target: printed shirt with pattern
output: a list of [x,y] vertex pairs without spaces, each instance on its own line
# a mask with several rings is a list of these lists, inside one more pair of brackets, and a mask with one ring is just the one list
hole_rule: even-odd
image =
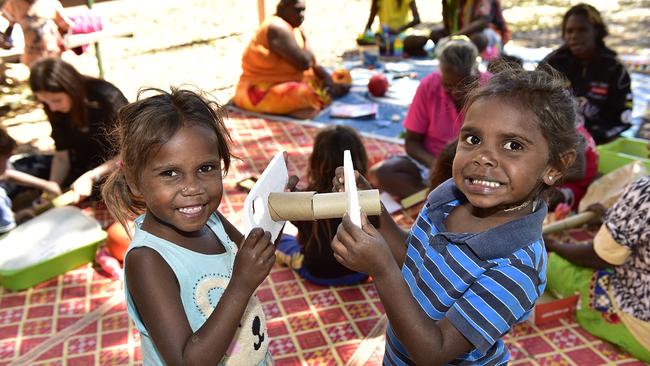
[[[546,270],[547,258],[541,232],[542,224],[547,212],[546,204],[542,203],[529,215],[483,232],[473,233],[455,233],[446,231],[444,221],[454,208],[467,199],[454,185],[452,180],[448,180],[431,193],[410,232],[407,242],[408,246],[402,274],[413,295],[425,313],[434,321],[447,317],[456,328],[476,348],[457,357],[450,364],[497,365],[508,363],[509,353],[501,338],[515,324],[527,319],[536,300],[543,293],[546,283]],[[407,351],[397,338],[390,323],[388,327],[384,365],[412,364]]]
[[622,265],[614,266],[614,274],[611,279],[611,286],[617,303],[620,309],[640,320],[650,322],[650,176],[646,176],[630,184],[622,196],[607,213],[605,220],[605,225],[615,241],[619,244],[630,249],[631,253]]

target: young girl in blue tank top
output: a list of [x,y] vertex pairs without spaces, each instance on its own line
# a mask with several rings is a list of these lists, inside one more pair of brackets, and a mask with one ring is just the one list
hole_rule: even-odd
[[[526,319],[536,300],[545,289],[547,259],[542,236],[542,224],[547,212],[546,204],[539,199],[540,192],[558,182],[575,159],[577,138],[574,122],[575,114],[572,97],[564,90],[562,81],[542,71],[511,70],[498,73],[484,86],[472,91],[464,107],[465,115],[452,168],[452,178],[432,191],[410,232],[403,231],[384,210],[377,229],[362,215],[362,228],[357,227],[345,216],[332,243],[336,259],[349,268],[372,275],[388,319],[384,365],[429,364],[505,365],[510,356],[502,338],[514,325]],[[334,182],[336,191],[343,189],[342,169],[338,168]],[[359,176],[357,185],[367,188],[367,181]]]
[[261,305],[254,295],[255,290],[268,274],[275,260],[274,247],[269,233],[256,228],[245,238],[218,210],[223,194],[222,178],[227,172],[230,162],[230,136],[223,122],[219,106],[193,91],[173,89],[170,93],[154,89],[155,95],[141,99],[121,109],[114,135],[119,164],[103,185],[102,194],[111,213],[123,224],[130,218],[142,214],[135,221],[135,233],[125,257],[125,287],[128,311],[141,335],[143,365],[260,365],[273,364],[268,351],[269,338]]

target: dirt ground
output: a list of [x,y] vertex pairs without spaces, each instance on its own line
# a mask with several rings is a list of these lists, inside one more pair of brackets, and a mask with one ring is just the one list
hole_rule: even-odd
[[[131,30],[134,36],[104,40],[100,45],[106,79],[118,86],[131,101],[135,99],[139,88],[146,86],[167,88],[171,85],[190,84],[209,91],[223,104],[229,100],[240,73],[240,59],[243,50],[258,25],[257,0],[114,0],[97,4],[95,8],[108,19],[111,27]],[[370,0],[308,0],[304,26],[308,38],[320,62],[327,66],[335,66],[340,63],[345,52],[355,50],[355,35],[362,31],[368,16]],[[571,0],[502,0],[505,16],[513,32],[512,42],[525,47],[554,47],[560,44],[559,24],[562,15],[568,7],[579,2]],[[650,39],[646,36],[650,26],[650,0],[596,0],[587,1],[602,11],[611,33],[606,42],[620,53],[650,53]],[[41,149],[50,149],[49,127],[44,120],[44,114],[29,101],[30,92],[23,87],[2,87],[2,98],[0,104],[10,104],[12,111],[0,117],[0,121],[19,142]],[[428,24],[440,23],[441,18],[440,0],[417,0],[422,20]],[[92,54],[88,53],[81,56],[66,55],[65,59],[73,63],[83,72],[90,75],[98,75],[97,65]],[[26,69],[13,65],[9,72],[20,80],[27,76]],[[266,15],[274,13],[275,0],[266,0]]]

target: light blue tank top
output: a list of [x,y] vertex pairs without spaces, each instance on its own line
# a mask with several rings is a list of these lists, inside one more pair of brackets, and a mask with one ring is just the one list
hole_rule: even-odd
[[[157,251],[168,264],[176,276],[180,287],[180,296],[189,324],[195,333],[205,321],[219,301],[231,277],[237,247],[228,236],[218,216],[214,213],[208,221],[208,225],[225,247],[225,253],[212,255],[208,255],[192,251],[153,235],[141,229],[144,214],[135,220],[135,233],[126,255],[134,248],[145,246]],[[245,365],[266,365],[273,364],[268,348],[269,340],[264,313],[258,299],[254,295],[250,300],[237,332],[226,354],[219,364],[228,366]],[[140,317],[129,291],[125,276],[125,290],[128,312],[140,334],[143,365],[165,365]]]

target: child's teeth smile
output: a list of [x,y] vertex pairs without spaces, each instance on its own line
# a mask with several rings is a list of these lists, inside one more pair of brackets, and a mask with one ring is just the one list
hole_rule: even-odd
[[502,184],[498,182],[485,180],[473,179],[470,178],[470,183],[474,185],[478,185],[490,188],[497,188]]
[[195,214],[201,211],[202,210],[202,206],[200,204],[199,206],[195,206],[178,208],[178,209],[181,213],[188,214]]

